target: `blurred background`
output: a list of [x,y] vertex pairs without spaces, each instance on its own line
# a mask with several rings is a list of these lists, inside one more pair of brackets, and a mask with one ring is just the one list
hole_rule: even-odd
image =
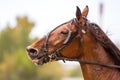
[[59,25],[75,17],[76,6],[80,6],[81,10],[82,11],[87,4],[89,7],[89,11],[88,18],[90,22],[94,22],[101,26],[101,27],[111,39],[119,48],[120,46],[120,32],[119,34],[120,26],[120,1],[118,0],[0,0],[0,80],[52,80],[82,80],[82,74],[79,63],[75,62],[69,62],[63,63],[62,61],[56,62],[48,63],[42,66],[37,66],[29,60],[28,55],[27,57],[26,47],[37,39],[38,39],[46,34],[54,28]]

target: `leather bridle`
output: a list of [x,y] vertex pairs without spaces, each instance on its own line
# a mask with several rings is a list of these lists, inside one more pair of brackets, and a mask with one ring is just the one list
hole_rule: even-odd
[[[49,33],[45,36],[45,41],[44,46],[42,52],[43,50],[43,54],[45,58],[46,58],[57,60],[61,60],[57,58],[63,57],[60,52],[61,52],[61,50],[65,48],[69,43],[73,41],[73,39],[75,39],[78,34],[79,30],[78,32],[79,29],[77,28],[80,28],[78,24],[76,24],[76,20],[74,19],[73,19],[69,21],[71,21],[71,26],[74,25],[75,25],[77,31],[75,32],[72,31],[71,28],[69,29],[67,38],[64,40],[63,45],[55,50],[54,52],[50,53],[48,51],[48,42],[50,34],[52,32],[57,29],[57,28],[61,26],[61,25],[57,27],[54,29]],[[65,62],[65,61],[63,58],[62,60]],[[62,25],[65,24],[64,22]],[[80,34],[79,33],[79,35],[80,35]],[[49,59],[47,59],[47,60],[48,60]]]
[[[84,41],[83,40],[82,35],[85,34],[86,29],[82,29],[78,23],[77,22],[75,18],[70,21],[72,22],[71,25],[75,25],[77,31],[75,32],[72,31],[70,27],[68,35],[67,37],[63,43],[63,45],[59,48],[54,51],[55,52],[49,53],[48,50],[48,43],[49,37],[51,32],[55,30],[55,29],[59,27],[59,26],[52,30],[45,38],[45,42],[42,52],[43,50],[43,54],[42,57],[43,55],[45,59],[50,60],[63,60],[64,62],[67,61],[77,61],[81,63],[87,64],[98,65],[111,68],[116,68],[120,69],[120,66],[118,65],[106,64],[98,62],[88,61],[77,59],[65,58],[67,57],[62,56],[61,52],[60,54],[61,50],[62,50],[70,43],[75,39],[79,37],[80,38],[80,42]],[[89,23],[87,20],[85,28],[87,28],[87,27]]]

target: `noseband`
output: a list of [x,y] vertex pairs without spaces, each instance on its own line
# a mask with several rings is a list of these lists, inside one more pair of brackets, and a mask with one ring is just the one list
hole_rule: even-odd
[[46,58],[48,60],[63,60],[64,63],[66,61],[64,60],[69,61],[77,61],[81,63],[89,64],[98,65],[111,68],[116,68],[120,69],[120,66],[118,65],[107,64],[101,63],[96,62],[88,61],[77,59],[65,58],[67,57],[62,56],[61,52],[60,54],[61,50],[62,50],[70,43],[74,40],[74,39],[79,37],[80,39],[81,44],[83,41],[82,35],[86,33],[86,29],[88,25],[89,25],[89,24],[88,20],[85,27],[84,26],[85,30],[84,28],[83,30],[77,22],[76,19],[72,19],[71,22],[72,20],[71,26],[72,24],[75,25],[77,31],[75,32],[72,31],[70,27],[69,32],[67,37],[64,41],[63,44],[64,45],[54,51],[53,53],[49,53],[48,50],[48,42],[50,34],[50,33],[56,29],[61,26],[61,25],[52,30],[48,35],[46,35],[45,39],[45,43],[43,49],[43,54],[44,58]]

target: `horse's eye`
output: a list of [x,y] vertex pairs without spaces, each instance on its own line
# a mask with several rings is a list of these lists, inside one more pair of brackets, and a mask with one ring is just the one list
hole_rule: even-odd
[[61,31],[61,34],[65,34],[64,35],[68,34],[68,31]]

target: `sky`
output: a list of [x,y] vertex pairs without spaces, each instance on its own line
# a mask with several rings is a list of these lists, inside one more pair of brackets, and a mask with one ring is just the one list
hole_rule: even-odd
[[[16,25],[16,17],[19,16],[23,17],[24,16],[28,16],[30,21],[31,21],[35,22],[35,26],[32,31],[30,35],[31,38],[36,37],[36,36],[40,38],[41,37],[46,34],[54,28],[63,23],[70,20],[70,19],[75,18],[76,6],[80,6],[79,7],[81,10],[82,11],[87,4],[89,8],[89,10],[88,17],[87,17],[90,22],[94,22],[101,26],[102,29],[106,32],[113,42],[119,42],[120,44],[120,0],[0,0],[0,30],[4,29],[7,24],[9,24],[12,26]],[[101,17],[100,18],[99,9],[99,4],[102,3],[103,3],[103,13]]]
[[35,27],[31,33],[31,37],[37,37],[35,36],[41,37],[46,34],[46,33],[50,31],[57,26],[65,22],[71,20],[69,19],[75,18],[76,5],[77,6],[79,6],[82,11],[87,4],[89,6],[89,10],[88,19],[91,21],[89,22],[94,22],[100,25],[99,8],[99,4],[102,3],[103,3],[104,7],[103,10],[103,14],[101,18],[102,27],[105,32],[108,31],[110,35],[109,36],[113,41],[114,43],[115,41],[119,42],[120,38],[120,32],[119,34],[120,27],[119,29],[120,23],[120,0],[0,0],[0,30],[5,28],[6,24],[11,24],[9,25],[14,26],[16,23],[16,17],[19,16],[28,16],[31,21],[35,22]]

